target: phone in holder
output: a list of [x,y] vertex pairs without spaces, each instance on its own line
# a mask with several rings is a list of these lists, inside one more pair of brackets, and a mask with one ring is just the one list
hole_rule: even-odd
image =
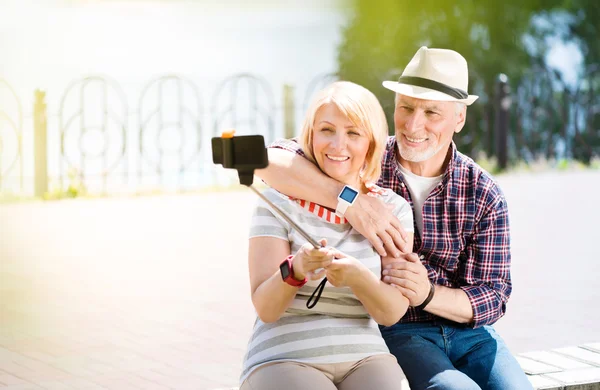
[[[299,226],[259,191],[252,186],[253,182],[254,170],[268,167],[268,155],[262,135],[234,136],[234,131],[223,132],[222,137],[212,137],[212,147],[213,163],[220,164],[225,168],[236,169],[240,180],[240,184],[247,186],[269,205],[278,214],[292,226],[310,243],[317,249],[323,246],[311,237]],[[324,278],[308,300],[306,305],[310,310],[316,305],[323,291],[328,278]]]
[[268,167],[268,156],[263,135],[233,136],[233,132],[227,132],[221,137],[212,137],[212,152],[214,164],[221,164],[224,168],[237,169],[241,185],[252,186],[254,170]]

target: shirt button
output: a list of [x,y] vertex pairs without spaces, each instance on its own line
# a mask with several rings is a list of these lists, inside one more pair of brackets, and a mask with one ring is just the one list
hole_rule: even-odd
[[425,257],[424,255],[420,255],[419,257],[422,261],[423,259],[424,261]]
[[403,189],[405,186],[405,184],[403,182],[401,183],[400,184],[400,185]]

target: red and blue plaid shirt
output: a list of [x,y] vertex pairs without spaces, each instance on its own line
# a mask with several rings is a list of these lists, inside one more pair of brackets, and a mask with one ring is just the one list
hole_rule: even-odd
[[[512,287],[510,272],[510,237],[507,205],[503,193],[491,177],[470,158],[457,151],[456,146],[452,143],[452,156],[441,181],[424,202],[423,209],[423,232],[419,235],[415,223],[415,231],[413,251],[418,254],[428,271],[430,280],[435,284],[464,290],[469,298],[474,312],[474,319],[470,326],[477,327],[494,323],[504,315]],[[382,174],[377,184],[382,187],[391,189],[403,197],[414,207],[396,157],[397,141],[393,136],[388,138],[386,150],[382,164]],[[400,322],[419,322],[434,321],[439,317],[411,307]],[[280,140],[270,145],[304,155],[296,141]]]

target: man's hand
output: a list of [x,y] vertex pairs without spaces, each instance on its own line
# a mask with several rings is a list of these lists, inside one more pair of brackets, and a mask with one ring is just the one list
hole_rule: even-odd
[[409,300],[410,306],[418,306],[425,301],[431,288],[427,270],[420,260],[416,253],[402,254],[399,258],[387,261],[388,264],[384,266],[382,273],[384,282],[389,284],[400,290],[405,297]]
[[353,205],[346,211],[345,216],[353,227],[360,233],[367,238],[376,250],[381,256],[385,256],[389,253],[392,256],[397,257],[406,250],[407,242],[407,234],[402,227],[398,219],[392,214],[393,206],[387,205],[381,200],[375,197],[369,196],[364,194],[360,194]]

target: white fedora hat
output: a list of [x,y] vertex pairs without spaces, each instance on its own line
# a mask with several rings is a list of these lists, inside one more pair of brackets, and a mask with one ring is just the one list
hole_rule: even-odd
[[458,101],[470,106],[479,96],[468,94],[468,69],[466,59],[455,51],[444,49],[430,49],[424,46],[418,50],[404,70],[398,81],[384,81],[382,86],[400,94],[421,99],[443,101]]

